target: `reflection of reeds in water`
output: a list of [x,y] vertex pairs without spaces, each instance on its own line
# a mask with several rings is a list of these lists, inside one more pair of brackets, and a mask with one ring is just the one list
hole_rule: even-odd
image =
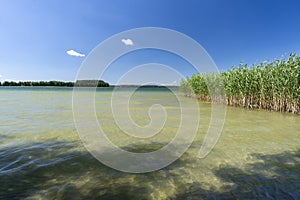
[[[293,54],[286,60],[276,60],[270,63],[262,63],[256,66],[251,67],[241,64],[236,68],[232,68],[227,72],[223,72],[219,75],[209,74],[196,74],[186,80],[182,80],[181,85],[181,89],[187,96],[194,96],[202,100],[209,101],[219,101],[224,99],[219,97],[226,94],[226,101],[227,105],[247,107],[250,108],[257,108],[278,111],[296,113],[300,114],[300,56],[296,56],[295,54]],[[222,87],[222,86],[224,86],[225,92]]]

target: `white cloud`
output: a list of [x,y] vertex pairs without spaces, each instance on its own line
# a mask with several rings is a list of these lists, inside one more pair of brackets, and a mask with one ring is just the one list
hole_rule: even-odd
[[86,56],[84,55],[86,54],[82,54],[77,52],[73,50],[68,50],[66,53],[71,56],[82,57]]
[[133,44],[133,41],[130,39],[123,39],[121,40],[125,45],[130,46],[134,45]]

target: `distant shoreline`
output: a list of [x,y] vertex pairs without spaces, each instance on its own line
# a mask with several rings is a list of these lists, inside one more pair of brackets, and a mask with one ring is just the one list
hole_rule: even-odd
[[73,86],[80,87],[107,87],[111,86],[106,82],[102,80],[77,80],[76,82],[72,82],[56,81],[52,80],[54,81],[17,81],[19,82],[12,81],[8,81],[0,82],[0,86],[7,86],[34,87],[38,86],[43,87],[48,87],[46,86],[55,87],[75,87]]
[[[134,88],[143,88],[145,89],[150,88],[148,89],[155,88],[160,89],[165,88],[178,89],[179,91],[179,86],[165,85],[167,86],[153,85],[111,85],[107,87],[96,87],[96,88],[113,88],[119,89]],[[0,90],[2,88],[69,88],[78,87],[76,86],[2,86],[4,85],[0,86]],[[81,86],[81,88],[95,88],[91,86]]]

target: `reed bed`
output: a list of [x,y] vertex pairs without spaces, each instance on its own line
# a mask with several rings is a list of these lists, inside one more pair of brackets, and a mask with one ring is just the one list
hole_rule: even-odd
[[240,64],[239,66],[230,68],[229,71],[218,74],[194,74],[189,78],[181,80],[180,89],[185,95],[195,97],[205,101],[210,101],[223,102],[231,106],[239,106],[243,107],[263,109],[300,114],[300,57],[295,54],[291,54],[288,59],[283,59],[270,62],[264,62],[250,67],[246,64]]

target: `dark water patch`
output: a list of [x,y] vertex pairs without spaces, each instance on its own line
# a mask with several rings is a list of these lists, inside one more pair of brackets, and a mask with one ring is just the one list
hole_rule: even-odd
[[150,144],[144,144],[140,145],[138,144],[122,147],[122,149],[123,149],[130,152],[139,153],[146,153],[155,151],[160,149],[166,145],[165,143],[154,142]]
[[6,140],[14,138],[11,136],[0,134],[0,144],[5,143],[6,143]]

